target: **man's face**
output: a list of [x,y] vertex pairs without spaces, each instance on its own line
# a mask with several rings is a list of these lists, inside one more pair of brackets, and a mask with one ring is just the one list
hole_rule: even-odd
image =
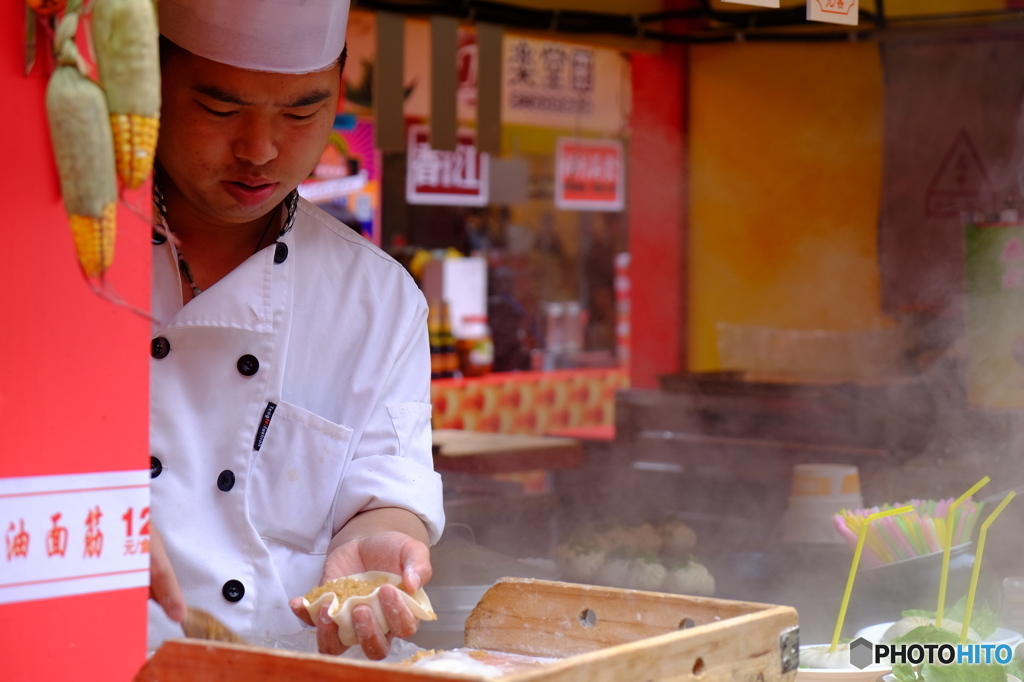
[[308,74],[278,74],[250,71],[214,62],[177,49],[163,62],[161,122],[157,158],[162,168],[193,210],[209,223],[221,225],[247,223],[267,214],[313,170],[326,144],[335,116],[339,96],[340,66]]

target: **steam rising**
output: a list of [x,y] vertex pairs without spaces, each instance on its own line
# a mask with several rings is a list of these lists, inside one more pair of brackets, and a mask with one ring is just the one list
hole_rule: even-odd
[[[967,358],[963,234],[965,214],[991,221],[1013,207],[1024,217],[1020,170],[1024,161],[1024,42],[1019,31],[995,30],[888,38],[880,45],[733,45],[692,50],[690,305],[694,370],[750,370],[717,362],[717,323],[797,330],[819,329],[842,333],[886,331],[898,350],[868,377],[811,375],[797,367],[777,367],[773,382],[743,383],[741,375],[680,381],[663,393],[629,392],[618,397],[616,443],[590,446],[585,468],[554,473],[554,494],[529,497],[510,484],[464,480],[448,475],[450,520],[472,526],[478,542],[510,556],[552,558],[557,544],[577,529],[599,524],[657,523],[673,513],[697,530],[695,554],[714,574],[719,597],[797,605],[804,642],[823,642],[830,638],[852,554],[845,545],[783,545],[781,528],[794,463],[851,462],[859,467],[865,506],[916,498],[956,497],[986,473],[994,480],[976,499],[1024,484],[1024,421],[1019,410],[982,409],[967,403]],[[898,620],[902,609],[934,609],[939,585],[936,556],[859,574],[844,636],[865,625]],[[1020,529],[1024,523],[1024,503],[1016,503],[992,527],[982,567],[982,599],[998,611],[1002,578],[1024,574]],[[952,562],[948,602],[964,594],[974,559],[973,548]],[[1009,313],[1024,332],[1024,289],[1021,308]],[[487,486],[471,503],[466,489]],[[821,116],[837,116],[821,128]]]

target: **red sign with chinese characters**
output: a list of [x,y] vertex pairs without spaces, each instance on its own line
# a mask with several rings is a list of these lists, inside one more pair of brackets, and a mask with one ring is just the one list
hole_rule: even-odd
[[144,586],[148,585],[149,533],[149,471],[141,470],[0,479],[0,530],[4,535],[5,554],[0,561],[0,604]]
[[858,22],[859,9],[857,0],[807,0],[807,20],[856,26]]
[[478,151],[475,146],[475,136],[471,131],[459,130],[456,151],[441,151],[432,149],[429,144],[429,129],[424,126],[411,126],[409,132],[407,167],[407,202],[413,204],[468,206],[485,206],[488,201],[488,155]]
[[619,141],[575,138],[560,138],[557,143],[556,160],[555,195],[556,207],[569,210],[620,211],[624,208],[625,179],[624,174],[624,154],[622,145]]

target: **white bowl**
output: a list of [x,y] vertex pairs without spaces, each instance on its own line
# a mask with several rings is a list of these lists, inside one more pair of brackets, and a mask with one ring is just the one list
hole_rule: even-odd
[[[943,549],[938,551],[932,552],[890,562],[872,566],[860,568],[859,571],[865,572],[878,570],[893,566],[921,560],[928,558],[941,557],[944,553]],[[972,543],[968,541],[952,547],[950,551],[952,557],[965,553]]]
[[889,680],[894,680],[893,676],[887,672],[892,668],[884,668],[875,670],[870,667],[864,670],[848,669],[808,669],[804,668],[798,669],[796,682],[877,682],[882,679]]
[[[873,664],[861,671],[854,668],[844,669],[814,668],[799,668],[797,674],[797,682],[876,682],[892,670],[891,666],[883,664]],[[808,648],[823,645],[801,645],[801,651]]]
[[882,638],[884,634],[895,622],[886,622],[864,627],[856,632],[854,638],[863,637],[874,644],[882,643]]
[[[1014,649],[1024,638],[1020,633],[1004,628],[999,628],[989,637],[982,643],[998,645],[1006,644]],[[882,638],[884,634],[893,623],[893,622],[875,624],[858,630],[855,634],[855,637],[863,637],[874,644],[883,643]]]

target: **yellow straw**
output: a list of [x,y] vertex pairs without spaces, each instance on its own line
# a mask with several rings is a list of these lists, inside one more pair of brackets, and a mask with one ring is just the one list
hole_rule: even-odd
[[[873,532],[869,532],[866,537],[866,543],[868,547],[872,549],[883,563],[890,563],[894,561],[894,558],[879,537]],[[857,518],[849,518],[847,524],[848,528],[856,535],[859,536],[863,528],[867,526],[866,520]]]
[[983,523],[979,535],[978,544],[968,595],[965,614],[960,639],[960,644],[966,644],[968,631],[972,613],[987,532],[989,527],[1013,498],[1017,494],[1011,490]]
[[907,506],[874,513],[866,518],[859,529],[857,542],[836,626],[829,651],[830,653],[836,650],[844,621],[861,555],[867,537],[868,529],[872,521],[881,518],[913,511],[913,506]]
[[940,537],[943,544],[943,559],[941,568],[938,601],[936,612],[936,626],[941,628],[943,620],[946,591],[952,539],[954,528],[954,515],[959,506],[990,481],[989,476],[985,476],[951,504],[948,510],[943,530],[945,531]]

